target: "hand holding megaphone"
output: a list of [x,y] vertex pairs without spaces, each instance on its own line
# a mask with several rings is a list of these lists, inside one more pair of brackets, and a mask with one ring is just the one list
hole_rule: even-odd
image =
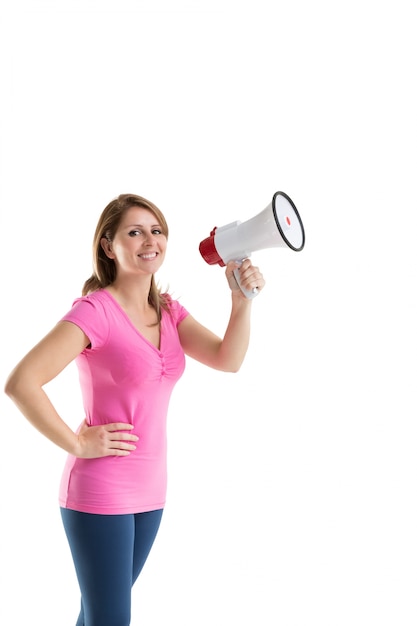
[[258,267],[253,266],[249,258],[239,261],[233,261],[227,264],[226,271],[226,277],[228,281],[230,289],[242,297],[242,293],[247,299],[252,299],[262,289],[265,284],[263,276]]
[[[259,214],[243,223],[239,221],[234,222],[219,228],[215,227],[211,232],[209,237],[200,242],[199,250],[207,264],[224,266],[231,261],[241,262],[250,257],[252,252],[261,249],[276,247],[286,247],[295,251],[300,251],[304,248],[305,238],[304,228],[298,212],[294,204],[286,193],[278,191],[274,195],[270,204]],[[246,297],[253,298],[258,292],[244,290],[240,284],[239,270],[234,271],[235,278]]]

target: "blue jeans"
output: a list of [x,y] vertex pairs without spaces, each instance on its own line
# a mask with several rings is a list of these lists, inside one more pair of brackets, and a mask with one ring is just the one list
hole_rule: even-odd
[[145,563],[157,534],[163,513],[163,509],[143,513],[120,515],[103,515],[78,512],[69,509],[61,508],[61,515],[72,555],[81,592],[81,610],[75,626],[126,626],[130,625],[131,603],[131,590]]

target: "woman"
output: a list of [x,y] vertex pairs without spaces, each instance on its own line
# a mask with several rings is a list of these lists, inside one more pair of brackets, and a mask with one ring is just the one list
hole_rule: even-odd
[[[238,371],[246,354],[249,338],[251,300],[245,298],[234,278],[235,263],[228,263],[226,273],[232,299],[230,319],[222,339],[198,323],[179,302],[158,290],[154,276],[163,263],[167,245],[168,229],[164,216],[154,204],[139,196],[123,194],[108,204],[98,222],[94,239],[94,270],[72,308],[42,340],[22,359],[9,376],[5,390],[26,418],[45,436],[68,453],[60,489],[61,512],[81,591],[81,609],[76,626],[122,626],[130,624],[131,590],[146,560],[158,530],[165,502],[166,484],[166,418],[171,391],[185,368],[185,354],[212,368],[232,372]],[[43,389],[44,385],[53,379],[75,358],[78,367],[86,417],[76,433],[63,421]],[[239,268],[241,283],[245,289],[263,289],[264,279],[258,269],[246,259]]]

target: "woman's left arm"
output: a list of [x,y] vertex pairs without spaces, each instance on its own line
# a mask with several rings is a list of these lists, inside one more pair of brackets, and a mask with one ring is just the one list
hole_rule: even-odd
[[[232,272],[238,267],[233,261],[226,266],[226,276],[231,290],[232,300],[232,305],[230,317],[225,333],[222,339],[202,325],[189,314],[179,325],[178,329],[180,340],[185,353],[192,358],[208,366],[221,371],[237,372],[242,364],[249,346],[251,312],[252,300],[246,298],[237,284]],[[258,268],[253,266],[248,258],[239,267],[241,285],[246,289],[250,290],[256,287],[259,291],[264,287],[265,282]]]

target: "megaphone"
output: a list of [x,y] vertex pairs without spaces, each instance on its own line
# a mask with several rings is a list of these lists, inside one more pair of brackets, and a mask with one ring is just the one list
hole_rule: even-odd
[[[301,251],[305,243],[305,232],[300,216],[293,201],[283,191],[278,191],[274,195],[270,204],[262,211],[254,217],[244,222],[236,221],[218,228],[214,227],[209,236],[200,243],[199,250],[204,260],[211,265],[217,264],[223,266],[232,261],[240,262],[249,257],[252,252],[262,249],[277,247],[286,247],[294,251]],[[240,285],[238,269],[234,271],[234,275],[241,289],[248,298],[253,298],[257,293],[256,289],[250,292]]]

